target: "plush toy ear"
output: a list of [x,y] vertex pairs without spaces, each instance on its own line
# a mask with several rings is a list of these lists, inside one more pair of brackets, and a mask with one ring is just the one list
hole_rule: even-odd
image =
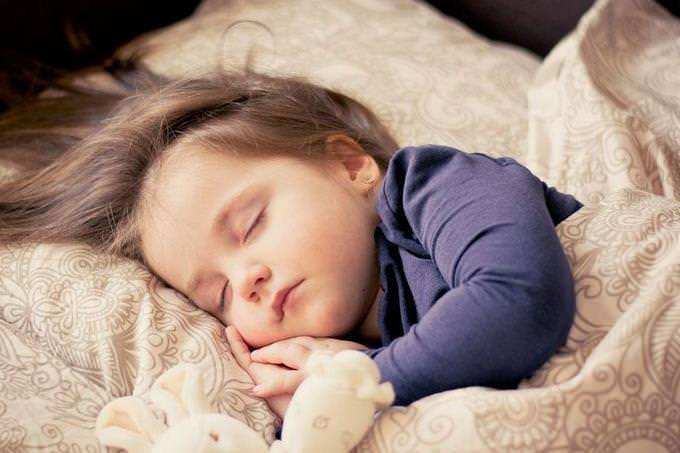
[[378,368],[374,361],[364,353],[353,350],[344,350],[338,352],[334,357],[334,361],[338,362],[338,364],[342,364],[345,368],[354,370],[367,380],[372,381],[376,383],[380,381],[380,373]]
[[360,352],[352,350],[345,350],[337,353],[334,357],[334,361],[343,368],[348,371],[348,375],[352,380],[356,393],[359,398],[371,400],[376,404],[376,408],[380,410],[391,405],[395,398],[395,394],[392,384],[387,382],[380,384],[380,372],[375,362],[366,355]]
[[153,414],[144,401],[137,397],[130,396],[115,399],[107,404],[100,412],[96,421],[96,433],[101,443],[106,446],[124,449],[131,453],[146,453],[150,452],[153,444],[166,428]]
[[210,406],[204,391],[200,370],[197,366],[185,365],[178,365],[168,370],[159,377],[151,388],[149,398],[166,413],[168,424],[171,426],[183,418],[192,415],[196,415],[210,412]]

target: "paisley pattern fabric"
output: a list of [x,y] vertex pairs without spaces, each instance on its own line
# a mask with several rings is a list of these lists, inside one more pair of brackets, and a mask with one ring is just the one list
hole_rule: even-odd
[[576,30],[550,53],[538,70],[529,91],[529,143],[526,163],[542,177],[553,182],[585,203],[596,203],[611,191],[626,188],[633,188],[680,200],[680,39],[680,22],[652,0],[599,1],[582,18]]
[[[680,97],[680,79],[671,68],[680,67],[680,24],[651,0],[604,0],[595,4],[578,26],[541,64],[522,50],[487,41],[456,22],[413,0],[241,1],[205,0],[191,18],[131,43],[123,52],[150,46],[145,61],[152,69],[172,76],[204,71],[216,65],[241,65],[252,48],[255,68],[276,73],[301,74],[363,100],[387,122],[402,144],[446,143],[471,151],[511,156],[525,163],[549,183],[578,196],[587,206],[557,227],[575,276],[578,311],[566,345],[516,391],[474,387],[439,393],[409,405],[384,410],[355,452],[509,451],[680,451]],[[151,383],[166,369],[182,361],[202,366],[213,408],[246,422],[271,442],[280,423],[262,400],[249,395],[250,379],[231,356],[220,324],[135,262],[96,254],[82,245],[0,245],[0,452],[101,452],[93,428],[98,411],[114,397],[133,394],[146,398]],[[13,177],[9,166],[0,166],[0,178]]]

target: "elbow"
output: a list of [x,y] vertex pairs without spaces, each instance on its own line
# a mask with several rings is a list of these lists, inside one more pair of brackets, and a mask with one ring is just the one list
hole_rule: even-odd
[[536,305],[533,318],[530,324],[529,328],[533,329],[533,334],[529,336],[530,340],[527,345],[526,360],[516,362],[519,364],[523,362],[524,366],[520,369],[515,370],[516,376],[520,379],[530,377],[536,370],[542,366],[565,345],[574,320],[576,303],[573,285],[565,286],[558,290],[549,291]]
[[551,285],[549,289],[543,289],[535,292],[520,302],[516,306],[528,307],[522,316],[515,317],[517,322],[508,332],[511,338],[505,345],[505,360],[498,362],[496,369],[498,378],[493,387],[514,388],[521,380],[529,377],[549,360],[566,342],[573,323],[575,312],[575,297],[573,284],[565,283],[561,285]]
[[546,344],[554,344],[553,354],[558,349],[565,344],[574,321],[576,306],[576,298],[573,278],[571,273],[568,269],[565,273],[561,275],[559,279],[554,279],[549,286],[538,306],[537,319],[538,329],[542,331],[546,338]]

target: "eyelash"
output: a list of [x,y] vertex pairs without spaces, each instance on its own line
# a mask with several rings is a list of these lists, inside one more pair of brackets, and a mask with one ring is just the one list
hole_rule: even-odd
[[[250,234],[255,228],[262,220],[264,216],[264,211],[261,211],[252,225],[244,236],[243,243],[247,240]],[[225,301],[224,299],[227,288],[229,284],[228,280],[223,287],[220,296],[220,303],[219,307],[221,312],[224,309]]]
[[260,223],[264,216],[264,211],[261,211],[258,215],[256,219],[251,226],[244,236],[243,241],[244,242],[247,240],[250,234],[255,228]]

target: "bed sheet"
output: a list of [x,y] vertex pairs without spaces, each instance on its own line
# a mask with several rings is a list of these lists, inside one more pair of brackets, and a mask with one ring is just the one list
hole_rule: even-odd
[[[680,123],[677,75],[669,69],[680,64],[679,23],[650,0],[607,0],[596,3],[574,31],[541,63],[524,51],[484,39],[453,20],[416,1],[358,0],[257,2],[205,0],[191,18],[132,42],[123,53],[150,46],[144,61],[150,68],[172,76],[203,72],[217,65],[240,65],[251,47],[256,49],[255,68],[268,72],[300,74],[353,95],[378,111],[403,145],[436,142],[518,159],[556,187],[576,193],[588,205],[557,227],[576,279],[577,315],[566,345],[517,390],[505,391],[476,387],[445,392],[382,413],[356,452],[500,451],[677,451],[680,447],[680,200],[678,196]],[[0,247],[0,451],[102,451],[93,431],[98,411],[112,398],[132,394],[145,398],[156,376],[180,361],[202,366],[213,408],[244,421],[271,442],[279,422],[263,401],[246,393],[252,382],[231,356],[220,324],[132,261],[96,254],[81,245],[32,244]]]

